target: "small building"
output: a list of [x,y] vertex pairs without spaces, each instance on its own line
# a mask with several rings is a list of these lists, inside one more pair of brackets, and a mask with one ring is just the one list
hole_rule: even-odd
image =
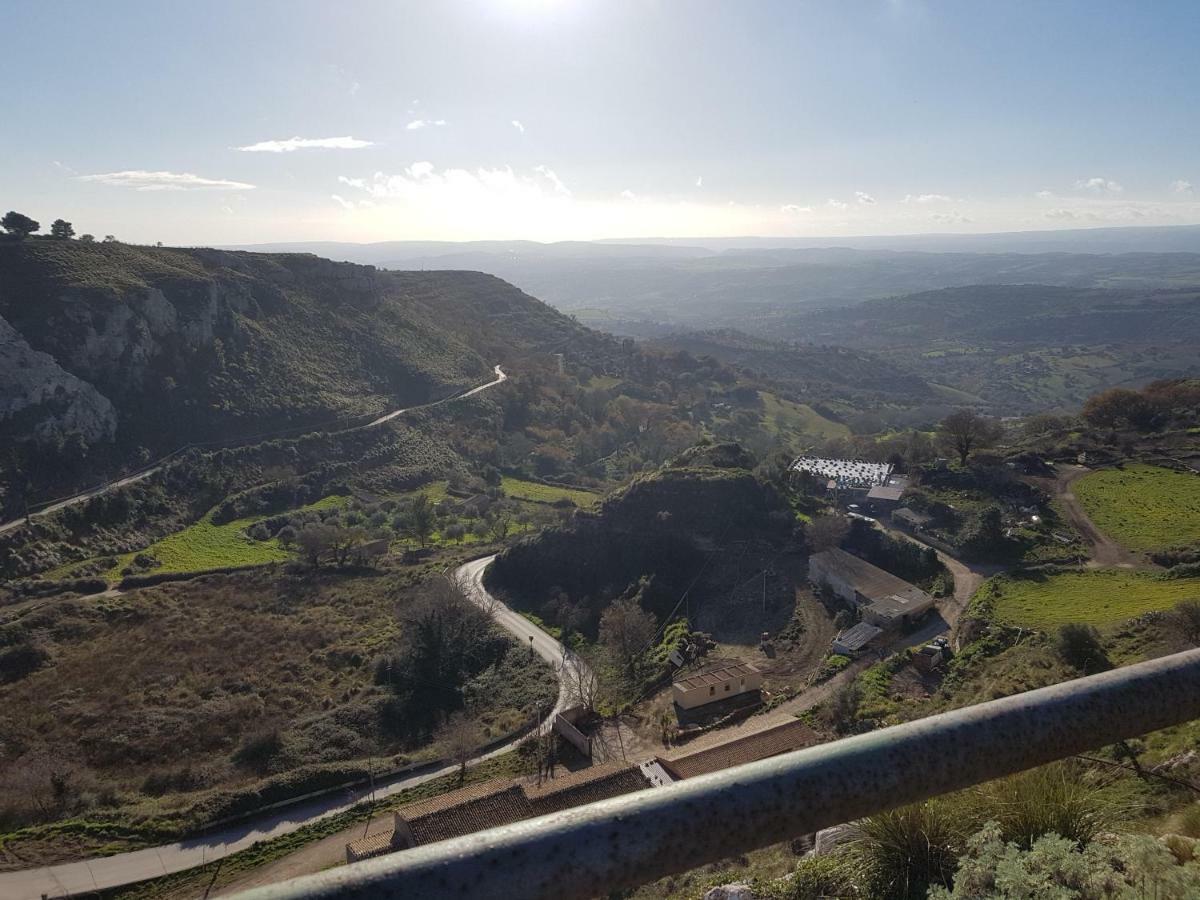
[[902,507],[895,510],[891,517],[894,524],[917,531],[923,531],[931,522],[933,517],[907,507]]
[[870,563],[837,548],[812,555],[809,559],[809,577],[813,584],[827,586],[838,598],[861,609],[863,620],[884,629],[910,624],[934,606],[932,596],[900,578]]
[[674,780],[682,780],[722,770],[734,766],[757,761],[814,745],[820,741],[811,728],[798,720],[793,720],[731,741],[686,753],[678,753],[668,758],[658,757],[657,762]]
[[883,632],[882,628],[865,621],[857,624],[839,633],[833,641],[831,646],[834,653],[849,656],[855,655]]
[[741,695],[761,691],[763,679],[760,670],[748,663],[737,663],[686,677],[674,682],[672,688],[673,700],[677,707],[687,710]]
[[901,486],[881,485],[870,489],[866,496],[866,501],[871,508],[878,513],[887,513],[898,507],[905,488]]
[[929,672],[941,666],[945,660],[945,648],[939,644],[931,643],[922,647],[912,655],[912,665],[921,672]]

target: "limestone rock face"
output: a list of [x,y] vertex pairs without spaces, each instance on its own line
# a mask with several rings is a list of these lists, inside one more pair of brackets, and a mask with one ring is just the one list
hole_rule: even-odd
[[116,412],[112,403],[89,383],[64,370],[49,354],[33,349],[7,321],[0,317],[0,431],[32,434],[40,440],[51,441],[79,433],[88,444],[113,438],[117,423]]

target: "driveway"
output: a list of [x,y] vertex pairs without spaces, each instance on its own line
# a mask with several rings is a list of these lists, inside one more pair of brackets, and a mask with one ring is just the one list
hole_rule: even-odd
[[[457,772],[457,765],[449,765],[377,783],[373,791],[365,786],[304,801],[237,825],[166,845],[110,856],[0,874],[0,896],[6,900],[36,900],[42,896],[61,897],[107,889],[189,869],[222,858],[258,843],[280,837],[321,819],[345,811],[369,798],[382,799],[439,777]],[[534,651],[556,668],[560,665],[566,648],[550,636],[488,594],[482,585],[483,574],[494,555],[464,564],[456,572],[472,600],[491,612],[497,623],[524,645],[532,644]],[[514,750],[523,738],[518,738],[471,760],[469,766]],[[561,679],[559,698],[554,710],[539,727],[545,729],[567,702]]]
[[1093,471],[1084,466],[1060,464],[1055,466],[1055,478],[1041,477],[1029,479],[1059,501],[1068,520],[1090,548],[1090,558],[1086,566],[1093,568],[1138,568],[1147,566],[1145,560],[1140,556],[1126,549],[1106,535],[1093,523],[1082,504],[1072,490],[1074,482]]

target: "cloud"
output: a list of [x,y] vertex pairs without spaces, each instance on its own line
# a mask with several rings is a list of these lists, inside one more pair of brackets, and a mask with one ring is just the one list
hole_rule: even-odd
[[790,215],[795,215],[805,213],[811,213],[813,209],[809,206],[801,206],[794,204],[785,204],[780,207],[780,212]]
[[298,136],[283,140],[269,140],[235,148],[240,151],[248,152],[290,153],[302,149],[357,149],[373,146],[375,142],[357,139],[351,136],[323,138],[304,138]]
[[512,125],[519,133],[524,134],[526,129],[525,128],[521,121],[514,119],[510,121]]
[[619,196],[624,199],[629,200],[637,200],[637,195],[629,189],[626,189],[621,191]]
[[957,211],[951,212],[938,212],[929,214],[931,220],[940,224],[969,224],[974,223],[972,219]]
[[698,188],[703,187],[703,176],[698,176],[694,185]]
[[1048,190],[1041,190],[1036,192],[1035,197],[1043,200],[1052,199],[1056,196],[1052,191]]
[[1193,186],[1191,182],[1183,179],[1179,179],[1172,182],[1170,186],[1172,192],[1182,194],[1190,194],[1193,190]]
[[348,90],[351,97],[355,97],[361,89],[361,84],[357,81],[353,81]]
[[946,195],[935,193],[928,193],[918,195],[906,194],[901,202],[905,204],[918,204],[925,205],[939,203],[946,203],[953,202],[953,198]]
[[833,198],[829,198],[826,205],[835,209],[847,209],[848,204],[840,200]]
[[1123,189],[1122,185],[1112,180],[1106,179],[1102,177],[1092,177],[1090,178],[1077,180],[1074,184],[1075,190],[1085,190],[1100,193],[1120,193]]
[[361,208],[371,208],[375,206],[374,201],[367,199],[363,199],[356,201],[347,199],[338,194],[331,194],[331,199],[344,209],[351,210]]
[[544,177],[553,187],[556,194],[569,197],[571,192],[552,169],[544,165],[539,165],[534,167],[533,171]]
[[856,202],[861,205],[873,205],[876,203],[876,199],[872,196],[862,191],[856,191],[855,194]]
[[56,169],[69,175],[74,176],[78,174],[76,170],[71,167],[64,164],[59,161],[55,160],[51,163]]
[[1042,214],[1045,218],[1062,221],[1097,220],[1097,216],[1093,213],[1058,207],[1048,210]]
[[406,130],[419,130],[428,127],[437,127],[447,125],[446,120],[442,119],[435,120],[417,119],[409,122],[406,126]]
[[79,180],[135,189],[139,191],[227,190],[232,191],[254,190],[256,185],[230,180],[205,178],[189,173],[175,173],[167,171],[128,170],[124,171],[77,176]]

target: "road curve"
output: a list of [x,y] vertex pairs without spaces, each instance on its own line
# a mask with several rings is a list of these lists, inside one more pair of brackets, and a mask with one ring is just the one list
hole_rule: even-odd
[[[38,511],[31,513],[31,517],[42,516],[148,478],[161,470],[166,460],[181,451],[175,450],[158,464],[58,501]],[[330,432],[330,434],[339,434],[378,426],[409,412],[424,409],[467,398],[503,383],[508,377],[502,370],[499,364],[492,368],[497,378],[468,390],[434,402],[396,410],[382,416],[367,424]],[[0,523],[0,534],[25,523],[24,517]],[[244,445],[268,439],[264,437],[248,438]]]
[[[227,856],[259,842],[283,836],[316,821],[347,810],[370,797],[384,798],[431,780],[457,771],[457,764],[376,784],[375,789],[361,788],[311,799],[221,830],[166,845],[104,857],[0,874],[0,896],[8,900],[36,900],[41,897],[64,897],[117,887],[189,869]],[[566,650],[557,640],[489,595],[482,585],[483,574],[495,555],[465,563],[454,572],[472,600],[490,611],[497,624],[514,635],[522,645],[532,645],[535,652],[558,670]],[[469,761],[470,766],[512,751],[522,741],[519,737]],[[559,697],[552,713],[560,712],[568,700],[561,678]],[[545,718],[539,728],[546,729],[553,720],[553,714]]]

